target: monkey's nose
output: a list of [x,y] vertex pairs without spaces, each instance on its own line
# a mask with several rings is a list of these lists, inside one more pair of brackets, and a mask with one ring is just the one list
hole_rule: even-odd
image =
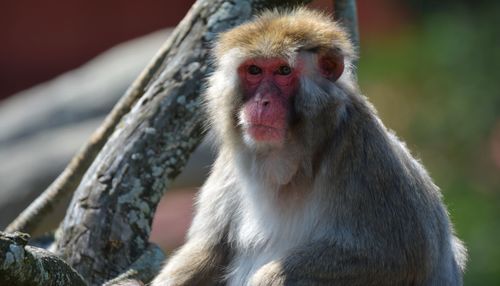
[[255,99],[256,102],[258,106],[264,107],[268,107],[270,105],[271,101],[269,97],[270,96],[264,95],[258,95]]

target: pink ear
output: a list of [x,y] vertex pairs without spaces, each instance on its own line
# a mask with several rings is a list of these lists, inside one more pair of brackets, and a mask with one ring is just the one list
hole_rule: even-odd
[[342,55],[331,55],[325,54],[327,55],[321,55],[319,59],[319,67],[322,74],[327,78],[332,81],[336,81],[342,74],[344,70],[344,59]]

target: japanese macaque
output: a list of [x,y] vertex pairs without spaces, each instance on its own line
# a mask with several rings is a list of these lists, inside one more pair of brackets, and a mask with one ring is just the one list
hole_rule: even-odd
[[186,243],[170,259],[152,285],[461,285],[466,258],[465,248],[455,236],[439,191],[421,164],[411,156],[404,144],[382,124],[371,104],[359,92],[352,75],[352,64],[355,54],[345,31],[326,15],[303,8],[293,10],[265,12],[250,23],[244,24],[220,35],[214,51],[216,69],[210,78],[205,98],[211,127],[214,131],[219,153],[210,176],[198,196],[196,214],[189,231]]

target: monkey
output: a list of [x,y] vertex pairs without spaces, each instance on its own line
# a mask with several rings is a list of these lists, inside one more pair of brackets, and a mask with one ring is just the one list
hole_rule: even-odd
[[195,215],[184,245],[176,251],[151,285],[252,285],[461,285],[466,261],[466,250],[462,242],[456,237],[440,192],[420,162],[412,156],[404,143],[381,122],[374,107],[360,91],[355,81],[353,63],[357,55],[345,30],[324,13],[306,8],[265,11],[251,21],[220,34],[213,50],[215,69],[209,77],[204,99],[209,126],[212,130],[218,154],[209,176],[197,197]]

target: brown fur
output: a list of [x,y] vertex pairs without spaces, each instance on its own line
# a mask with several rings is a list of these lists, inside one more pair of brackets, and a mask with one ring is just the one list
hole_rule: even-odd
[[221,35],[215,51],[218,59],[230,50],[236,47],[242,50],[242,52],[250,57],[262,57],[266,58],[273,57],[289,58],[290,55],[301,50],[313,50],[319,52],[336,53],[340,53],[344,56],[352,58],[355,54],[352,46],[346,33],[337,23],[333,22],[329,16],[318,11],[309,10],[304,8],[298,8],[292,11],[280,11],[276,10],[264,12],[252,22],[244,24]]

